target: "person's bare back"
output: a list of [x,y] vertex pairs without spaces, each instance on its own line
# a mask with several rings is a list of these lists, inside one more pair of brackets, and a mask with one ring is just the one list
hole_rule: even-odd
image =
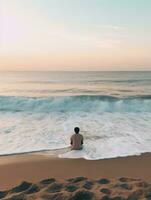
[[77,127],[74,128],[75,134],[74,133],[71,137],[71,149],[74,150],[81,150],[83,147],[83,136],[80,134],[79,133],[80,129]]

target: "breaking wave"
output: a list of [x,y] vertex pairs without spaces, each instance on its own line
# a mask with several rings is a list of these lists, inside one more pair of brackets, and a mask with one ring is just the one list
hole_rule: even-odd
[[138,96],[118,98],[113,96],[85,96],[51,97],[44,98],[30,97],[17,97],[1,96],[0,99],[0,111],[9,112],[24,112],[39,113],[60,112],[76,112],[74,111],[81,112],[79,111],[88,112],[112,112],[110,113],[117,112],[151,112],[151,95],[148,95],[144,96]]

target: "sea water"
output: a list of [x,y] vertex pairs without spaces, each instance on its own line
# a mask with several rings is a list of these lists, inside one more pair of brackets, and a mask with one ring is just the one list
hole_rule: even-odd
[[84,138],[84,149],[81,151],[76,151],[60,154],[60,157],[76,158],[81,157],[92,160],[125,156],[132,155],[137,155],[146,152],[151,152],[151,72],[0,72],[0,155],[46,150],[63,149],[70,146],[70,137],[73,133],[74,126],[79,126]]

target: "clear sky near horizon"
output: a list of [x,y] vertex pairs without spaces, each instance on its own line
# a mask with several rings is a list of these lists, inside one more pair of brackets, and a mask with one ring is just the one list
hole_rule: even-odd
[[0,70],[134,70],[151,70],[151,58],[150,54],[151,50],[151,0],[0,0]]

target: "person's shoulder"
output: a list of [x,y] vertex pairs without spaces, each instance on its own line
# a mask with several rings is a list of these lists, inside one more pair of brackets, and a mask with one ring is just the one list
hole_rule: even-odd
[[75,137],[75,135],[74,133],[71,137],[71,138]]
[[78,134],[81,135],[79,136],[83,138],[83,135],[82,134]]

